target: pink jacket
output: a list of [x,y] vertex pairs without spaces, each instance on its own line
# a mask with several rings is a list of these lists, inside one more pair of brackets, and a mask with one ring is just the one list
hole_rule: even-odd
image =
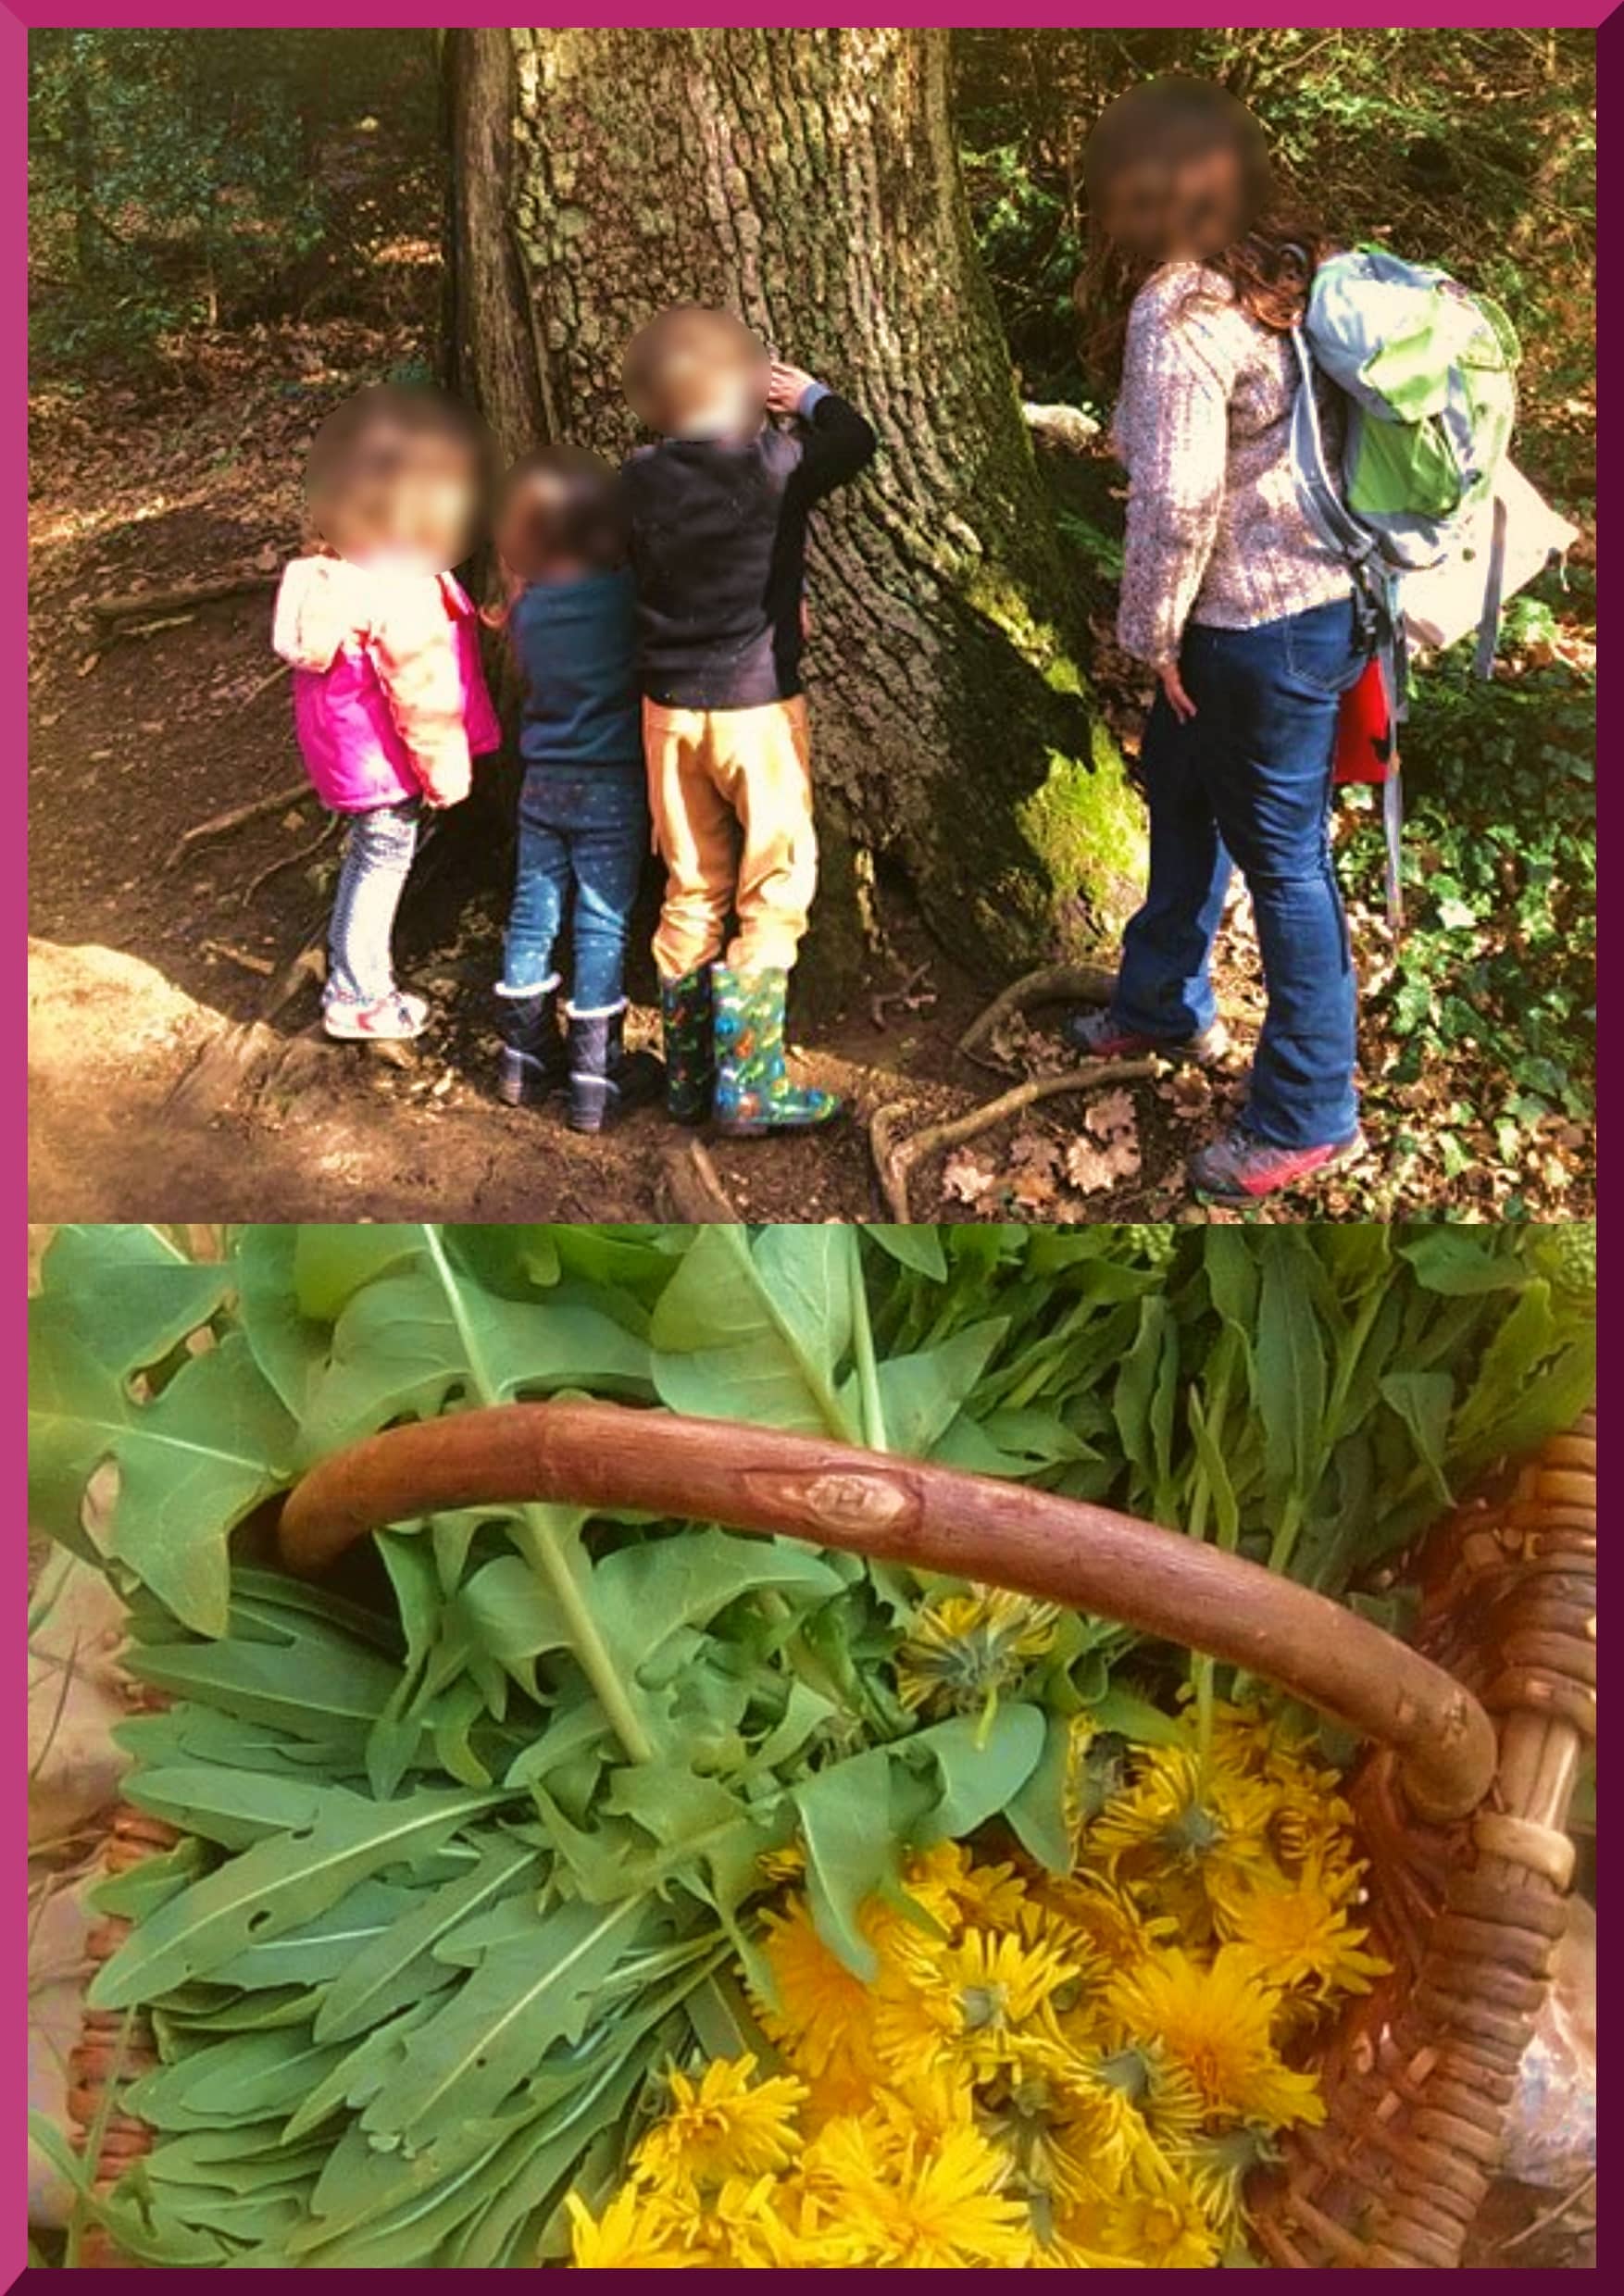
[[292,668],[295,729],[307,770],[323,804],[339,812],[357,812],[422,795],[436,807],[456,804],[469,792],[472,757],[497,748],[501,735],[481,667],[476,610],[455,577],[363,568],[341,558],[320,555],[294,559],[285,569],[276,601],[272,645]]

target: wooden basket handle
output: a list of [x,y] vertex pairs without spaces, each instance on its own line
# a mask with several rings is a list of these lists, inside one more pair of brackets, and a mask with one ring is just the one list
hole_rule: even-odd
[[288,1495],[278,1529],[283,1561],[294,1574],[316,1574],[368,1531],[443,1509],[537,1501],[638,1511],[800,1539],[925,1570],[1002,1586],[1186,1644],[1276,1683],[1315,1709],[1393,1748],[1408,1801],[1422,1818],[1443,1824],[1468,1816],[1487,1794],[1496,1766],[1495,1730],[1479,1702],[1442,1668],[1356,1614],[1260,1566],[1150,1523],[1021,1485],[744,1423],[702,1419],[595,1401],[558,1401],[474,1409],[389,1429],[323,1459]]

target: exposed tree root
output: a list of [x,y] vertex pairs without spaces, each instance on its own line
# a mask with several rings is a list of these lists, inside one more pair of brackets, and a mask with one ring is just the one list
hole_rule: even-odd
[[339,826],[338,817],[331,815],[323,822],[315,838],[303,844],[292,853],[274,860],[252,878],[241,896],[240,906],[247,907],[259,889],[273,878],[308,859],[332,839]]
[[666,1151],[661,1155],[660,1187],[677,1218],[702,1224],[736,1221],[740,1216],[722,1185],[712,1160],[703,1143],[693,1139],[681,1147]]
[[217,814],[182,832],[167,866],[172,870],[200,844],[221,838],[259,818],[314,799],[316,792],[306,777],[265,795]]
[[257,593],[276,589],[280,574],[247,572],[185,585],[102,597],[89,602],[89,611],[105,630],[125,618],[149,618],[184,612],[208,603],[239,595]]
[[1159,1073],[1164,1064],[1154,1056],[1135,1060],[1094,1063],[1071,1070],[1031,1078],[961,1117],[927,1126],[899,1142],[897,1122],[906,1104],[891,1104],[876,1112],[870,1123],[870,1145],[880,1182],[893,1221],[906,1225],[912,1218],[908,1191],[908,1175],[924,1157],[958,1144],[1043,1099],[1067,1093],[1088,1095],[1099,1087],[1151,1078]]
[[1057,963],[1031,972],[1012,982],[980,1013],[957,1041],[956,1051],[981,1066],[1009,1074],[1008,1064],[989,1058],[981,1048],[1001,1021],[1012,1014],[1043,1004],[1072,1001],[1096,1004],[1107,1004],[1116,986],[1116,973],[1100,966]]

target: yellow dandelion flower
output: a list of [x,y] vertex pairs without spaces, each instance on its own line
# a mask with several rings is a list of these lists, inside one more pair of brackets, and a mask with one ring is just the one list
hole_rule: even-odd
[[1030,1903],[1025,1878],[1013,1865],[981,1863],[961,1843],[943,1841],[910,1862],[906,1873],[906,1890],[931,1911],[951,1935],[968,1919],[984,1928],[1002,1929],[1018,1928]]
[[1015,1688],[1031,1662],[1052,1650],[1060,1619],[1059,1608],[1003,1589],[978,1587],[968,1592],[932,1595],[920,1606],[896,1655],[898,1692],[909,1710],[945,1714],[988,1712],[1003,1691]]
[[1265,1982],[1251,1954],[1231,1943],[1221,1948],[1208,1967],[1178,1948],[1162,1949],[1110,1986],[1108,2007],[1125,2039],[1160,2040],[1169,2058],[1188,2074],[1210,2115],[1275,2127],[1323,2120],[1325,2109],[1314,2077],[1287,2067],[1273,2046],[1272,2029],[1280,1994]]
[[1294,1879],[1284,1883],[1263,1878],[1228,1878],[1214,1884],[1213,1894],[1219,1934],[1250,1953],[1268,1981],[1286,1990],[1301,1988],[1323,2003],[1342,1994],[1368,1992],[1375,1979],[1389,1973],[1390,1964],[1364,1949],[1368,1931],[1352,1921],[1347,1901],[1358,1884],[1356,1873],[1327,1878],[1320,1859],[1313,1858]]
[[1186,2140],[1201,2127],[1205,2103],[1188,2071],[1152,2042],[1137,2041],[1113,2050],[1093,2047],[1069,2053],[1060,2077],[1069,2123],[1066,2145],[1068,2159],[1092,2175],[1135,2182],[1151,2170],[1159,2146]]
[[883,1989],[872,2006],[874,2047],[888,2069],[905,2075],[949,2065],[971,2081],[1000,2067],[1028,2063],[1055,2047],[1054,2008],[1080,1974],[1053,1945],[1005,1933],[970,1929],[960,1939],[933,1953],[918,1952],[907,1965],[913,1983],[892,1995]]
[[1005,2165],[977,2128],[963,2124],[933,2142],[850,2121],[832,2124],[815,2143],[820,2149],[818,2169],[831,2204],[839,2206],[861,2240],[869,2266],[914,2268],[1019,2267],[1029,2263],[1033,2244],[1028,2215],[1021,2202],[997,2190]]
[[685,2243],[695,2252],[694,2261],[725,2268],[769,2268],[807,2262],[806,2246],[778,2211],[781,2188],[776,2176],[730,2177],[707,2195],[684,2227]]
[[1277,1803],[1268,1823],[1268,1840],[1279,1865],[1289,1871],[1317,1861],[1324,1866],[1355,1872],[1359,1870],[1353,1841],[1353,1814],[1347,1803],[1330,1790],[1330,1781],[1299,1778],[1277,1782]]
[[1039,2238],[1029,2262],[1032,2268],[1068,2269],[1111,2269],[1140,2268],[1141,2260],[1133,2256],[1109,2254],[1084,2245],[1057,2230]]
[[1244,2185],[1252,2171],[1278,2158],[1275,2148],[1261,2131],[1243,2127],[1214,2137],[1202,2137],[1180,2155],[1180,2165],[1206,2219],[1223,2242],[1230,2243],[1241,2237]]
[[691,2261],[675,2243],[681,2215],[665,2196],[649,2193],[630,2181],[621,2187],[596,2218],[576,2192],[566,2195],[571,2228],[572,2262],[577,2268],[683,2268]]
[[1181,1874],[1206,1881],[1215,1875],[1255,1870],[1268,1860],[1267,1830],[1276,1802],[1267,1784],[1211,1766],[1205,1771],[1194,1751],[1181,1746],[1154,1748],[1146,1753],[1132,1784],[1109,1801],[1088,1830],[1090,1852],[1104,1857],[1113,1873],[1149,1874],[1168,1880]]
[[874,2003],[870,1988],[832,1953],[817,1932],[805,1901],[795,1900],[782,1913],[769,1912],[764,1916],[764,1952],[774,1980],[777,2001],[756,2000],[755,2006],[763,2029],[783,2051],[797,2070],[819,2084],[845,2083],[856,2100],[864,2100],[884,2073],[868,2040]]
[[1126,2195],[1106,2207],[1099,2216],[1098,2248],[1114,2259],[1131,2257],[1147,2267],[1169,2269],[1208,2268],[1218,2261],[1219,2244],[1192,2191],[1175,2183],[1160,2193]]
[[801,2080],[782,2075],[757,2080],[755,2057],[747,2055],[737,2060],[713,2060],[697,2081],[676,2067],[668,2075],[671,2103],[665,2115],[640,2141],[634,2161],[639,2176],[656,2185],[720,2184],[731,2177],[775,2173],[792,2160],[802,2143],[793,2116],[808,2092]]
[[1074,1935],[1083,1941],[1093,1960],[1109,1970],[1133,1969],[1156,1945],[1176,1934],[1176,1924],[1169,1916],[1146,1910],[1129,1890],[1104,1876],[1081,1869],[1069,1877],[1043,1877],[1034,1887],[1036,1901],[1061,1915],[1068,1938]]

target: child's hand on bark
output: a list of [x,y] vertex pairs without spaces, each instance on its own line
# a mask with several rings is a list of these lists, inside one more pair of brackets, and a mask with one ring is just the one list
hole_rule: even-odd
[[770,367],[767,405],[770,413],[781,415],[793,415],[797,411],[802,398],[815,380],[806,370],[775,360]]

